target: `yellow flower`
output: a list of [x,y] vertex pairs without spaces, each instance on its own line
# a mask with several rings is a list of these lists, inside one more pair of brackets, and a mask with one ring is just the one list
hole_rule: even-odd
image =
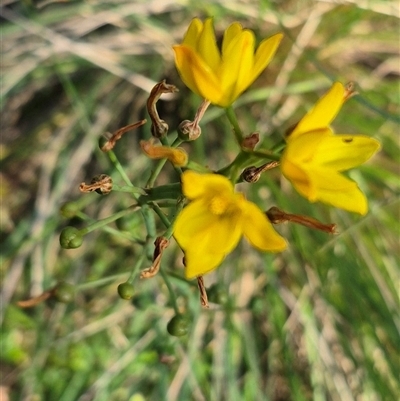
[[300,121],[287,138],[287,145],[281,159],[281,169],[284,176],[291,181],[298,192],[312,202],[320,201],[345,210],[365,215],[368,209],[367,200],[365,196],[358,187],[357,183],[344,176],[341,172],[360,165],[368,160],[380,147],[380,143],[375,139],[361,135],[340,134],[335,135],[329,125],[335,117],[349,94],[341,83],[335,82],[330,89]]
[[273,228],[266,216],[254,203],[247,201],[242,193],[235,193],[233,186],[226,177],[215,174],[199,174],[187,169],[182,176],[182,192],[192,202],[182,210],[175,221],[174,230],[174,236],[178,243],[185,253],[185,274],[188,279],[203,275],[218,267],[226,256],[236,247],[242,235],[256,248],[263,251],[278,252],[286,248],[286,241]]
[[252,31],[245,29],[237,22],[230,25],[224,34],[221,51],[217,47],[215,35],[211,18],[203,22],[196,18],[191,23],[181,44],[173,46],[177,68],[185,85],[198,95],[221,107],[229,107],[243,91],[247,89],[267,66],[275,53],[283,35],[277,34],[267,39],[263,40],[255,52],[255,37]]

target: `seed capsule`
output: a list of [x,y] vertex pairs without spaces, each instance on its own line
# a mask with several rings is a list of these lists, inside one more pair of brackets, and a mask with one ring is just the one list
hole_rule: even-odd
[[64,303],[68,303],[72,301],[73,301],[75,294],[75,289],[73,285],[67,282],[61,281],[63,282],[58,283],[56,287],[54,288],[53,293],[55,299],[59,302]]
[[132,298],[134,294],[134,289],[133,285],[127,282],[126,282],[119,284],[117,290],[119,295],[121,299],[128,300],[132,299]]
[[167,325],[167,330],[170,335],[174,336],[179,337],[183,336],[187,334],[189,330],[189,325],[190,321],[189,321],[188,317],[185,316],[181,314],[177,314],[171,319]]
[[59,241],[62,248],[67,249],[73,249],[78,248],[82,245],[83,241],[83,237],[79,230],[76,228],[71,226],[67,226],[61,231]]

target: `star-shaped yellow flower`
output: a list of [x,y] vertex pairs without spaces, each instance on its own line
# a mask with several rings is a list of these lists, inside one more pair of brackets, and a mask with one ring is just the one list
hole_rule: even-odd
[[264,213],[253,203],[245,199],[243,193],[235,193],[232,183],[224,176],[215,174],[201,174],[188,170],[182,174],[182,192],[191,201],[178,216],[174,225],[174,236],[178,243],[185,253],[185,273],[188,280],[203,275],[218,267],[226,256],[234,249],[243,235],[256,248],[263,251],[276,252],[282,251],[287,245],[285,239],[276,232]]
[[339,134],[335,135],[329,126],[349,94],[346,89],[341,83],[335,82],[330,89],[300,121],[287,138],[287,145],[281,159],[281,170],[285,177],[290,180],[298,192],[312,202],[320,201],[345,210],[365,215],[368,209],[367,199],[358,187],[357,183],[344,176],[341,172],[360,165],[368,160],[380,147],[380,143],[375,139],[361,135]]
[[255,37],[252,31],[245,29],[237,22],[230,25],[224,34],[221,50],[217,47],[212,19],[208,19],[203,22],[195,17],[191,23],[181,44],[174,46],[176,65],[183,81],[192,91],[216,105],[223,107],[229,107],[243,91],[247,89],[267,66],[275,53],[283,35],[277,34],[267,39],[263,40],[255,52]]

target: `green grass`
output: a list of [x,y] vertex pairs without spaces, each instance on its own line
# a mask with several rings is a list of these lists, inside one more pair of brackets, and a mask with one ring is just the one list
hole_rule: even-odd
[[[13,400],[107,401],[174,400],[318,400],[395,400],[400,391],[399,240],[399,89],[398,18],[395,1],[294,2],[248,1],[216,2],[126,1],[107,2],[10,2],[2,11],[2,106],[1,183],[2,318],[1,347],[2,390]],[[117,185],[126,184],[110,159],[97,148],[99,136],[146,117],[145,105],[150,87],[164,78],[181,89],[177,97],[159,103],[160,116],[174,129],[183,119],[192,118],[201,100],[184,87],[175,69],[171,46],[180,41],[191,18],[214,15],[217,32],[222,32],[230,22],[238,20],[262,38],[282,30],[286,36],[269,68],[235,104],[240,125],[245,132],[260,131],[264,149],[279,141],[287,128],[297,122],[334,80],[355,82],[359,95],[345,104],[333,125],[338,133],[361,133],[380,140],[383,148],[370,162],[350,173],[369,198],[369,214],[363,218],[319,204],[308,204],[276,171],[264,175],[257,184],[240,186],[263,210],[275,205],[291,213],[305,214],[338,225],[338,234],[333,236],[293,225],[276,227],[289,241],[291,247],[281,255],[260,254],[243,241],[217,271],[205,277],[206,288],[216,285],[226,301],[202,310],[196,284],[184,279],[180,252],[173,240],[164,256],[161,268],[166,272],[180,310],[190,313],[190,334],[180,338],[170,336],[165,327],[174,314],[173,303],[162,275],[140,281],[138,267],[146,232],[141,214],[130,214],[104,228],[87,234],[81,247],[72,251],[59,248],[59,233],[67,224],[80,228],[128,207],[134,202],[130,193],[112,192],[109,196],[79,193],[79,184],[101,173],[110,174]],[[238,151],[223,110],[211,106],[202,122],[203,135],[196,142],[184,145],[194,161],[217,170],[232,160]],[[126,134],[113,150],[128,176],[136,186],[144,186],[156,164],[140,152],[139,140],[150,138],[149,125]],[[64,280],[77,286],[73,303],[63,304],[50,300],[28,309],[18,308],[17,302],[40,294]],[[118,298],[117,285],[128,278],[133,268],[135,295],[131,302]],[[81,210],[79,217],[65,218],[58,211],[66,201],[75,201]],[[167,166],[156,184],[178,181],[175,171]],[[166,230],[157,219],[157,235]]]

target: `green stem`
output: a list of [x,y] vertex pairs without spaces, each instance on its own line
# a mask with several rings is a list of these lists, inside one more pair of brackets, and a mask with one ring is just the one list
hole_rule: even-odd
[[153,201],[172,199],[176,200],[178,197],[182,196],[181,187],[181,183],[172,183],[174,184],[169,184],[157,187],[151,188],[146,189],[146,194],[139,197],[138,201],[140,204],[147,203]]
[[145,255],[146,256],[144,252],[142,252],[139,258],[131,271],[131,273],[127,281],[130,284],[132,284],[135,278],[135,276],[137,272],[141,267],[145,259]]
[[101,286],[107,284],[116,280],[117,279],[127,276],[127,273],[120,273],[122,274],[118,274],[99,279],[76,285],[77,289],[82,290],[84,290]]
[[151,174],[146,184],[146,188],[150,188],[153,187],[156,180],[158,176],[161,171],[167,160],[168,159],[163,159],[159,160],[154,170],[152,170]]
[[[141,239],[136,237],[127,232],[116,229],[106,225],[100,228],[102,229],[102,230],[110,234],[120,238],[123,239],[136,243],[140,245],[144,245],[146,243]],[[76,217],[77,217],[84,221],[91,223],[95,223],[97,221],[91,218],[83,212],[80,211],[76,213]]]
[[114,184],[112,190],[114,191],[125,192],[135,194],[143,195],[147,192],[141,188],[130,185],[128,186],[121,186]]
[[160,272],[163,279],[166,285],[169,292],[169,293],[173,308],[174,308],[175,314],[179,315],[179,310],[178,308],[176,296],[174,292],[170,282],[168,276],[164,271],[163,269],[160,269]]
[[207,173],[209,174],[213,172],[208,168],[201,165],[195,162],[191,161],[190,160],[186,166],[186,168],[191,170],[196,171],[200,173]]
[[175,148],[181,145],[183,141],[178,137],[177,137],[173,142],[171,146],[171,147]]
[[134,187],[132,183],[126,173],[115,154],[112,150],[111,150],[107,152],[107,153],[111,162],[112,162],[115,167],[120,174],[122,178],[128,186],[133,187]]
[[272,151],[264,150],[255,150],[257,151],[252,151],[252,156],[256,157],[264,161],[266,158],[270,160],[276,161],[280,161],[281,157],[281,156]]
[[240,147],[242,146],[243,136],[242,130],[241,130],[235,113],[231,105],[225,109],[225,111],[227,116],[233,128],[233,131],[235,135],[236,140]]
[[159,204],[154,203],[150,204],[150,205],[158,216],[164,225],[168,228],[169,228],[171,224],[170,222],[164,213],[158,205]]
[[156,229],[154,216],[151,209],[150,209],[149,205],[143,205],[141,209],[141,210],[144,220],[148,236],[148,237],[153,238],[156,236]]
[[84,235],[88,233],[104,226],[130,213],[135,212],[141,208],[136,204],[129,206],[128,208],[116,213],[115,214],[100,220],[80,230],[79,230],[82,235]]
[[[160,159],[155,168],[152,172],[146,184],[146,188],[150,188],[153,187],[156,180],[167,160],[168,159]],[[179,146],[183,141],[178,137],[173,141],[171,147],[175,148]],[[160,141],[164,144],[165,143],[169,143],[167,139],[165,138],[162,139],[166,141]],[[163,145],[165,146],[169,146],[170,145]]]

